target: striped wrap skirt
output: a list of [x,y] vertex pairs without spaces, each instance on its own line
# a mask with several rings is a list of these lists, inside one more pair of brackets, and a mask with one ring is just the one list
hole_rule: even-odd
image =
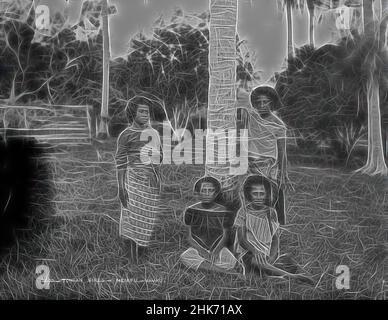
[[153,243],[155,236],[154,232],[159,220],[160,206],[160,187],[155,173],[152,168],[132,167],[128,167],[126,172],[125,189],[128,195],[128,200],[127,207],[121,207],[121,212],[119,232],[121,237],[133,240],[140,246],[146,247]]

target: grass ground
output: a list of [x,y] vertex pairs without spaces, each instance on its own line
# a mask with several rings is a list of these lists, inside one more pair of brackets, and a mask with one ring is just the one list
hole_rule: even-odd
[[[200,176],[203,168],[190,166],[174,169],[175,177],[169,176],[169,181],[175,178],[174,185],[165,188],[164,201],[172,210],[163,214],[157,235],[160,245],[149,250],[136,265],[129,262],[125,248],[118,235],[119,203],[116,198],[116,185],[112,145],[100,151],[80,150],[58,154],[51,161],[54,176],[56,193],[50,206],[38,208],[49,216],[39,224],[40,230],[27,240],[20,239],[0,261],[0,299],[69,299],[306,299],[385,299],[387,295],[388,217],[388,183],[384,179],[361,176],[339,169],[318,168],[313,166],[291,165],[289,176],[293,186],[288,193],[288,224],[281,232],[281,252],[290,254],[303,267],[312,274],[316,282],[316,286],[309,286],[283,279],[254,276],[249,276],[245,279],[235,276],[185,270],[179,263],[179,255],[187,246],[181,215],[184,207],[194,201],[190,191],[193,181]],[[350,290],[338,290],[335,285],[336,267],[344,264],[350,268]],[[46,290],[36,288],[36,267],[43,264],[50,268],[50,288]]]

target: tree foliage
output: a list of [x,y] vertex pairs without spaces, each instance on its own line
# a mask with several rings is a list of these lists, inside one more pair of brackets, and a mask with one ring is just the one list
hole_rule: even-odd
[[2,31],[0,34],[0,64],[2,73],[0,77],[0,99],[4,99],[14,103],[18,100],[23,103],[29,99],[39,99],[45,96],[47,92],[44,87],[44,84],[51,75],[50,68],[50,60],[53,53],[51,49],[33,41],[34,36],[33,21],[33,9],[31,9],[29,15],[25,16],[25,12],[12,5],[5,14],[0,17],[0,28]]
[[[207,107],[208,73],[208,46],[209,32],[208,28],[209,14],[186,14],[177,8],[171,18],[167,22],[161,17],[154,23],[151,34],[139,33],[130,40],[128,54],[111,60],[110,69],[110,116],[113,124],[126,125],[128,120],[125,110],[133,96],[146,94],[154,99],[175,127],[185,126],[189,117],[198,115]],[[16,96],[21,95],[16,103],[39,100],[49,104],[92,104],[98,109],[101,104],[102,70],[102,34],[100,28],[89,37],[79,37],[79,30],[86,27],[85,23],[89,21],[95,28],[99,28],[96,14],[99,14],[99,7],[94,6],[91,13],[87,13],[88,6],[84,6],[80,21],[71,27],[60,14],[53,14],[51,24],[56,26],[55,32],[45,36],[36,36],[33,21],[33,9],[29,19],[16,19],[23,11],[1,20],[3,32],[0,36],[0,98],[8,99],[14,90]],[[236,39],[238,56],[237,78],[244,86],[258,78],[258,72],[254,70],[251,53],[244,46],[245,40]]]
[[[290,62],[289,68],[276,76],[277,80],[276,88],[282,98],[283,104],[278,111],[286,123],[301,137],[308,140],[310,145],[316,146],[322,142],[329,143],[341,158],[347,157],[355,142],[365,133],[367,117],[367,104],[365,88],[364,84],[368,66],[365,62],[368,54],[368,40],[354,32],[353,37],[342,38],[337,44],[327,44],[317,49],[308,46],[304,46],[296,50],[296,56]],[[380,56],[378,60],[381,66],[378,70],[383,70],[385,57]],[[381,81],[387,89],[384,75],[380,74]],[[381,99],[386,101],[386,96],[382,95]]]
[[[177,8],[170,21],[165,22],[161,16],[155,23],[152,32],[149,36],[142,33],[137,34],[130,42],[130,51],[127,57],[126,64],[122,69],[124,61],[118,60],[113,64],[115,79],[113,79],[116,88],[130,96],[139,92],[146,92],[159,99],[165,107],[166,112],[170,119],[175,118],[177,113],[192,114],[207,106],[207,95],[209,78],[208,67],[208,50],[209,32],[208,25],[209,17],[208,13],[187,15]],[[258,73],[254,70],[249,53],[242,50],[243,41],[237,40],[238,64],[236,81],[241,81],[243,85],[258,78]]]

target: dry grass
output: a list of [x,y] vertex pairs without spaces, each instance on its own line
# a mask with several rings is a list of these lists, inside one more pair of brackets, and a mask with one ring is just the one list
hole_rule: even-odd
[[[116,198],[116,186],[112,145],[98,152],[82,149],[56,155],[51,164],[56,178],[56,195],[50,211],[54,215],[39,223],[44,229],[27,242],[21,239],[3,258],[0,264],[0,299],[29,299],[45,298],[58,299],[209,299],[386,299],[387,284],[383,281],[388,252],[387,243],[388,184],[386,180],[345,173],[341,170],[291,166],[290,177],[294,189],[289,191],[288,224],[281,234],[281,253],[289,252],[299,264],[314,275],[316,286],[312,287],[284,279],[249,276],[245,280],[236,276],[187,271],[179,263],[179,255],[186,248],[185,229],[181,222],[181,213],[185,206],[193,201],[190,191],[193,182],[201,173],[203,168],[186,167],[174,168],[180,175],[178,180],[170,174],[173,168],[164,168],[164,177],[177,182],[165,192],[165,204],[174,208],[169,213],[165,213],[157,235],[160,245],[150,249],[137,265],[129,263],[126,250],[118,234],[119,204]],[[35,269],[41,263],[50,267],[50,279],[58,282],[52,282],[49,290],[38,290],[35,285]],[[335,286],[335,269],[340,264],[350,267],[351,277],[350,290],[337,290]],[[97,279],[103,282],[96,283],[92,280]]]

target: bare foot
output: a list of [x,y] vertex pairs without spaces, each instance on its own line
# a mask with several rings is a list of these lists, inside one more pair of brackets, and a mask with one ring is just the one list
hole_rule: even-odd
[[298,266],[296,263],[289,255],[285,254],[281,256],[274,262],[274,265],[290,273],[294,274],[298,273]]
[[315,282],[312,277],[310,277],[305,275],[299,274],[297,274],[294,276],[295,280],[296,280],[309,285],[315,285]]

